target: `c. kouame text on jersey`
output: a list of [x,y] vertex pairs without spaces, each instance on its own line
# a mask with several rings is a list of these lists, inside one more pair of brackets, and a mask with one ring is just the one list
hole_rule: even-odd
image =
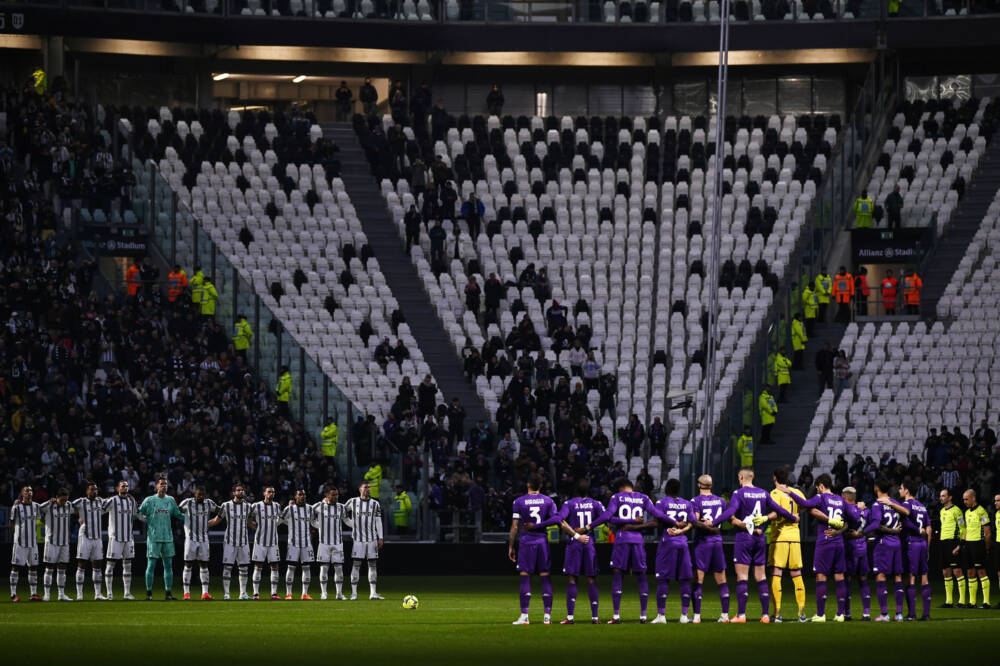
[[70,545],[70,519],[74,512],[73,506],[68,502],[61,506],[53,499],[40,505],[40,513],[45,525],[44,562],[50,564],[68,564],[70,557],[69,553]]
[[252,558],[254,562],[264,562],[276,564],[280,561],[277,528],[282,516],[282,507],[273,501],[260,500],[252,505],[251,509],[250,518],[256,525],[254,537],[253,554]]
[[352,557],[356,559],[376,559],[378,555],[377,542],[383,538],[382,511],[381,506],[377,500],[371,499],[365,500],[360,497],[352,497],[345,505],[345,514],[352,529],[353,544],[352,549]]
[[184,527],[185,537],[184,560],[188,562],[194,561],[209,562],[209,549],[208,522],[218,509],[218,505],[212,500],[206,499],[199,501],[194,498],[187,498],[180,503],[179,508],[184,515]]

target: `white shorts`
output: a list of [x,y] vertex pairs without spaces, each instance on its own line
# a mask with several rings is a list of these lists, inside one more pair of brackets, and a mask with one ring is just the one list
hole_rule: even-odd
[[318,546],[316,562],[323,564],[342,564],[344,561],[344,552],[343,545],[325,545],[321,544]]
[[315,561],[315,557],[313,549],[311,546],[301,548],[289,545],[286,552],[286,563],[311,563]]
[[37,566],[39,561],[39,554],[37,546],[33,547],[24,547],[14,544],[11,564],[15,567],[22,567],[26,566],[31,567]]
[[376,541],[370,541],[364,542],[358,541],[354,541],[352,547],[352,559],[378,559],[378,545]]
[[61,546],[46,543],[44,549],[44,562],[47,564],[68,564],[70,557],[70,548],[68,544]]
[[252,561],[260,563],[271,563],[276,564],[280,562],[280,552],[278,546],[264,546],[255,544],[253,548],[253,552]]
[[186,540],[184,551],[184,561],[191,561],[208,562],[210,559],[210,545],[208,541],[202,541],[202,542]]
[[104,560],[103,543],[101,539],[96,539],[80,538],[77,544],[77,559],[81,561],[100,561]]
[[250,560],[250,550],[249,545],[239,546],[234,546],[225,544],[223,554],[223,564],[230,565],[234,563],[241,565],[247,565]]
[[128,560],[134,559],[134,541],[120,541],[112,539],[108,543],[106,557],[111,560],[119,560],[123,559]]

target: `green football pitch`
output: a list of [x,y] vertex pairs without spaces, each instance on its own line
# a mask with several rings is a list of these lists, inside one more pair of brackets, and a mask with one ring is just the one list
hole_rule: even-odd
[[[634,583],[627,584],[622,612],[624,625],[591,626],[585,588],[578,601],[576,626],[541,625],[540,589],[535,584],[530,626],[510,626],[519,613],[517,577],[386,577],[379,586],[387,601],[368,601],[366,580],[360,585],[361,600],[353,602],[319,601],[315,572],[311,592],[316,601],[204,602],[163,602],[159,579],[155,602],[0,603],[0,643],[7,664],[29,659],[34,663],[148,663],[269,662],[282,664],[302,659],[359,660],[363,663],[461,663],[465,664],[571,662],[624,664],[642,658],[695,663],[825,663],[848,664],[880,658],[903,664],[952,663],[974,658],[1000,664],[1000,610],[939,610],[940,594],[936,596],[932,622],[817,624],[762,625],[756,622],[760,610],[752,584],[748,625],[716,624],[720,609],[715,584],[706,585],[702,625],[679,625],[679,602],[674,589],[668,602],[666,626],[638,625],[638,602]],[[554,622],[565,617],[565,579],[555,575]],[[600,579],[602,621],[610,617],[609,575]],[[402,609],[403,594],[416,594],[421,602],[418,610]],[[794,598],[788,582],[784,596],[786,617],[794,614]],[[814,613],[812,579],[808,580],[808,613]],[[860,597],[855,589],[853,601],[855,615],[860,616]],[[831,620],[836,603],[832,596],[828,605]],[[88,579],[85,598],[93,597]],[[650,618],[656,613],[652,595]],[[221,589],[211,590],[220,599]]]

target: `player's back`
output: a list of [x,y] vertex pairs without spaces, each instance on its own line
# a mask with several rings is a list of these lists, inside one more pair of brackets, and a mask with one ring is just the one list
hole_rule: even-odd
[[[566,501],[563,505],[560,513],[567,522],[574,528],[584,528],[589,525],[603,512],[605,508],[601,502],[595,499],[588,497],[577,497]],[[588,545],[593,545],[593,539]]]
[[[713,494],[695,496],[691,501],[694,511],[700,520],[707,520],[714,524],[716,520],[725,510],[727,506],[726,500]],[[694,532],[696,541],[704,541],[713,540],[722,541],[722,537],[720,533],[709,533],[695,527]]]
[[[801,530],[798,522],[792,522],[779,515],[776,519],[770,522],[770,542],[788,542],[799,543],[801,539]],[[789,496],[777,489],[770,491],[770,497],[774,502],[793,515],[799,516],[799,507]],[[804,499],[804,494],[797,488],[789,488],[789,492],[795,494]]]
[[[685,499],[677,497],[666,496],[657,501],[654,505],[658,508],[670,518],[676,522],[689,522],[693,520],[695,511],[693,505]],[[677,546],[687,546],[687,534],[671,536],[665,528],[661,535],[661,543]]]
[[924,505],[916,499],[911,498],[903,503],[910,511],[909,520],[905,521],[903,533],[909,540],[916,541],[923,541],[927,538],[923,531],[930,523],[929,513]]
[[745,486],[736,490],[732,495],[731,503],[736,505],[735,517],[745,522],[748,517],[762,516],[767,514],[769,494],[765,491],[759,488],[752,486]]
[[[824,493],[819,496],[821,501],[818,510],[826,515],[829,520],[844,520],[846,512],[847,503],[841,496],[831,493]],[[842,534],[836,534],[832,536],[827,536],[826,532],[829,525],[817,521],[816,530],[817,545],[832,543],[842,542],[843,538]]]
[[[894,509],[876,502],[870,509],[870,524],[875,524],[888,529],[898,529],[902,526],[898,515]],[[885,546],[894,547],[900,547],[900,538],[898,534],[893,534],[881,532],[877,532],[878,543]]]
[[529,531],[524,529],[524,523],[538,524],[553,516],[556,512],[555,504],[551,498],[539,493],[529,493],[514,500],[512,513],[513,518],[521,522],[521,529],[520,542],[525,543],[543,543],[547,541],[547,535],[545,530],[535,530]]
[[[615,507],[614,517],[631,522],[637,521],[644,522],[646,517],[646,507],[652,505],[651,501],[645,494],[634,491],[622,491],[612,497],[609,507]],[[616,541],[620,543],[629,543],[640,544],[644,542],[644,535],[638,531],[625,531],[622,525],[614,525],[616,536]]]

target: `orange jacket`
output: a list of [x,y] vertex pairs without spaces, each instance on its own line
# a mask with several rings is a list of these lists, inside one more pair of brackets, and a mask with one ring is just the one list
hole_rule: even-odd
[[126,272],[127,294],[129,296],[136,296],[141,284],[140,269],[134,264],[128,268]]
[[177,272],[171,271],[168,276],[168,300],[173,303],[183,290],[188,284],[187,275],[182,271]]
[[923,284],[921,279],[915,274],[904,278],[904,286],[903,290],[904,296],[904,301],[906,305],[919,305],[920,301],[920,294]]
[[833,277],[833,284],[831,294],[836,302],[841,303],[848,303],[854,295],[854,277],[849,273],[844,274],[839,274]]

